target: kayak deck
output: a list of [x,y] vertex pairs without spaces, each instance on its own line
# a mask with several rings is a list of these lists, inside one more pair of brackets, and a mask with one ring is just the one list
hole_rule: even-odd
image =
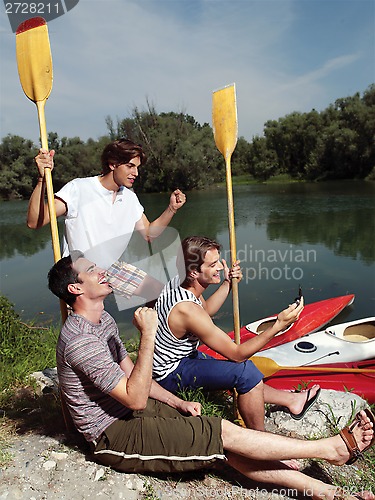
[[[277,335],[266,344],[260,351],[286,343],[316,331],[322,328],[329,323],[347,306],[353,303],[355,296],[353,293],[348,295],[340,296],[306,304],[301,314],[299,319],[284,331]],[[240,329],[240,335],[241,343],[255,337],[267,328],[273,325],[277,318],[277,314],[248,324]],[[204,345],[199,346],[200,351],[217,359],[226,359],[225,357]],[[234,337],[234,331],[227,334],[233,341]]]

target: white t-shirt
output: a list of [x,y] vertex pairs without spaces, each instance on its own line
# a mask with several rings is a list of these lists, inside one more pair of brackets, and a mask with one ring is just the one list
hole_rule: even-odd
[[121,186],[113,203],[114,192],[103,187],[98,176],[85,178],[78,178],[69,182],[59,191],[55,195],[67,204],[67,213],[65,217],[65,231],[63,245],[63,256],[68,255],[71,250],[79,250],[85,253],[85,257],[106,269],[118,259],[127,247],[135,227],[136,222],[141,219],[144,209],[135,193],[127,188]]

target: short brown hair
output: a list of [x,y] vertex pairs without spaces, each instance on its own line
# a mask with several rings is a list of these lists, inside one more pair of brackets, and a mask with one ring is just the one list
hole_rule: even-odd
[[48,286],[54,295],[65,301],[68,305],[73,306],[77,296],[69,292],[68,287],[69,284],[81,283],[78,277],[78,272],[73,269],[73,264],[77,259],[85,257],[83,253],[79,251],[72,251],[70,255],[62,258],[53,265],[48,274]]
[[221,250],[221,245],[213,239],[201,236],[192,236],[184,239],[181,244],[181,251],[177,258],[177,266],[182,286],[190,284],[192,281],[190,274],[193,270],[201,271],[201,265],[203,264],[207,251],[214,249]]
[[104,175],[110,172],[110,164],[115,166],[126,163],[125,164],[129,163],[131,159],[139,157],[141,166],[145,164],[147,160],[146,155],[143,150],[142,146],[126,139],[120,139],[108,144],[104,149],[101,156],[102,172]]

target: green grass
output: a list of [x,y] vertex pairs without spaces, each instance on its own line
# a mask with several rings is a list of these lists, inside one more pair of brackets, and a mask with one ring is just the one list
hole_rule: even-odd
[[10,445],[11,447],[11,441],[15,433],[15,425],[4,416],[0,417],[0,468],[6,465],[11,460],[12,456],[9,450]]
[[217,416],[229,420],[233,420],[233,399],[227,391],[211,392],[213,393],[204,392],[202,388],[195,389],[185,389],[178,392],[178,396],[182,399],[188,401],[194,401],[201,404],[201,411],[202,415],[211,416]]
[[27,384],[28,377],[32,372],[55,366],[55,351],[58,334],[58,329],[54,327],[45,328],[23,323],[20,319],[18,315],[14,310],[13,306],[6,297],[0,295],[0,406],[4,405],[8,397],[17,387],[21,387]]

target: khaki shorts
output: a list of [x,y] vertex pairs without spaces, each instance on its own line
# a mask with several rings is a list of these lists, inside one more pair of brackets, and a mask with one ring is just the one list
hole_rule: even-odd
[[120,261],[117,261],[107,270],[106,275],[109,283],[113,289],[113,293],[121,295],[127,298],[131,297],[147,275],[147,273],[140,269],[128,263]]
[[137,473],[158,472],[165,473],[191,471],[206,467],[218,460],[226,460],[221,437],[221,417],[202,417],[183,416],[176,410],[153,399],[149,399],[146,410],[134,412],[123,420],[119,420],[110,425],[95,444],[94,454],[97,461],[120,471]]

